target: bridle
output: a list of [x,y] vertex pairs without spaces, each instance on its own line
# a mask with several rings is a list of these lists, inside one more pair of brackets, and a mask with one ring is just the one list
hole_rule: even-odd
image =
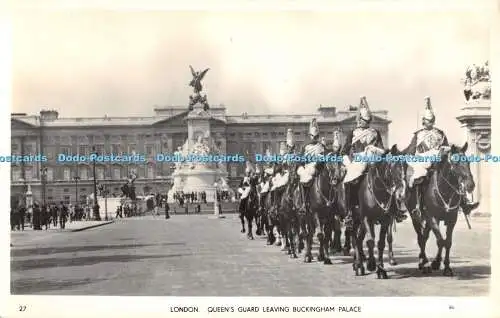
[[[322,200],[326,201],[326,206],[329,207],[333,205],[335,201],[335,188],[338,183],[338,178],[336,174],[337,168],[331,168],[325,163],[318,175],[318,176],[315,181],[316,183],[316,190],[319,194]],[[320,184],[320,180],[319,176],[325,172],[322,170],[326,170],[328,174],[328,184],[330,185],[327,196],[325,196],[321,190]]]
[[[393,180],[394,176],[392,176],[392,169],[386,168],[383,176],[381,176],[379,169],[375,163],[371,168],[376,171],[376,176],[370,173],[370,178],[367,183],[369,191],[378,207],[384,211],[386,214],[391,206],[391,203],[397,190],[397,186]],[[389,197],[385,203],[380,201],[375,193],[376,190],[382,190],[387,193]],[[381,188],[374,188],[375,179],[382,184]],[[385,182],[385,180],[389,180],[395,184],[390,185]],[[401,163],[387,163],[387,165],[391,166],[391,164],[397,165]],[[396,204],[400,207],[400,202],[396,199]],[[401,169],[401,174],[404,174],[403,169]],[[404,175],[400,176],[404,179]]]
[[[461,201],[461,197],[465,194],[465,188],[462,181],[462,177],[458,174],[456,172],[454,168],[452,163],[449,162],[449,170],[450,174],[456,177],[458,182],[458,188],[451,183],[449,179],[444,176],[444,171],[440,171],[434,179],[435,188],[434,189],[434,194],[441,202],[446,211],[449,212],[455,210],[459,207]],[[438,182],[438,178],[445,182],[452,191],[450,195],[448,200],[446,200],[440,190],[439,185],[444,182]],[[456,204],[452,205],[452,200],[458,197]]]

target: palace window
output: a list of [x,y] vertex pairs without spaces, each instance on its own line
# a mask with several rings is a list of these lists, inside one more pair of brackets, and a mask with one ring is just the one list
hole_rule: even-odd
[[233,164],[230,168],[231,173],[231,177],[237,177],[238,175],[238,167],[234,165]]
[[19,145],[17,143],[13,143],[12,145],[11,143],[11,153],[13,154],[17,154],[17,153],[19,150]]
[[62,147],[60,147],[60,153],[66,155],[71,155],[72,152],[70,147],[64,146]]
[[13,181],[17,181],[21,180],[22,177],[21,170],[20,168],[13,168],[11,169],[12,173],[12,179]]
[[149,145],[147,145],[145,149],[146,149],[146,153],[149,157],[150,156],[153,154],[153,146]]
[[68,188],[64,188],[63,191],[65,193],[69,193],[69,189]]
[[120,153],[120,145],[118,144],[113,144],[112,146],[111,144],[112,154],[117,155],[121,154]]
[[79,148],[79,154],[81,155],[88,156],[89,154],[89,146],[87,145],[80,145]]
[[113,179],[116,180],[120,180],[121,178],[121,169],[119,167],[115,167],[114,169],[113,167]]
[[97,179],[101,180],[104,179],[104,168],[102,167],[97,167],[96,169]]
[[63,173],[63,179],[66,181],[70,181],[71,179],[71,173],[70,168],[64,168]]
[[86,167],[80,167],[79,170],[79,175],[82,180],[84,180],[88,179],[88,168]]
[[33,145],[29,144],[25,144],[27,145],[24,145],[24,154],[29,155],[29,154],[33,154]]
[[128,154],[134,154],[136,151],[136,145],[134,144],[129,144],[128,147]]
[[98,155],[99,154],[104,154],[105,152],[105,148],[103,144],[98,144],[100,145],[95,145],[95,149]]
[[70,196],[64,196],[63,199],[63,201],[65,205],[69,205],[70,203]]
[[152,165],[148,165],[147,170],[147,178],[151,178],[150,179],[154,178],[154,167]]

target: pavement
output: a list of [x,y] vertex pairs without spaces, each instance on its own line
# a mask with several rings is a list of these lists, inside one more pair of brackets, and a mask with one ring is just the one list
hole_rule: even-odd
[[[58,224],[55,228],[51,223],[51,227],[46,230],[44,225],[41,231],[48,231],[52,232],[56,231],[63,232],[73,232],[80,231],[109,224],[114,223],[113,219],[108,221],[80,221],[66,222],[65,229],[61,229]],[[31,226],[25,225],[24,231],[12,231],[12,235],[20,235],[24,232],[39,232],[34,230]]]
[[[418,250],[414,231],[409,221],[399,224],[394,235],[394,248],[398,266],[385,265],[390,278],[386,280],[380,280],[372,273],[359,278],[353,274],[351,257],[333,256],[331,266],[314,261],[309,264],[303,263],[303,258],[291,259],[278,246],[266,246],[265,237],[257,237],[252,241],[240,232],[239,220],[236,215],[228,215],[223,219],[213,219],[206,215],[173,215],[168,221],[162,215],[128,219],[118,219],[112,224],[78,232],[38,231],[12,234],[11,263],[11,294],[64,295],[166,296],[449,296],[477,296],[488,295],[491,274],[490,257],[491,218],[475,218],[471,220],[472,230],[468,229],[464,220],[460,221],[456,226],[452,251],[451,265],[455,273],[455,277],[443,277],[441,270],[424,276],[417,269]],[[427,246],[430,260],[437,249],[432,235]]]

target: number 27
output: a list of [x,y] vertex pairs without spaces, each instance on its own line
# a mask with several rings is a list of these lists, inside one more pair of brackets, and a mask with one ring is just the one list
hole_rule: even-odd
[[26,311],[27,306],[25,305],[19,305],[18,311],[22,312]]

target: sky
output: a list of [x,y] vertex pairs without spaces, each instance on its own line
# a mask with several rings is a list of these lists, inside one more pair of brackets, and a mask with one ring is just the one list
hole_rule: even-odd
[[337,107],[342,110],[349,104],[357,105],[361,95],[365,95],[372,110],[388,110],[390,120],[389,141],[405,147],[419,124],[418,115],[424,110],[424,96],[430,96],[437,117],[436,126],[444,130],[452,142],[462,143],[466,137],[455,118],[464,104],[462,79],[467,65],[484,63],[489,57],[489,21],[484,12],[465,11],[431,12],[308,12],[187,12],[76,10],[70,11],[25,11],[17,12],[13,21],[13,112],[36,114],[43,108],[59,110],[60,117],[109,116],[151,116],[155,106],[186,105],[191,92],[189,64],[196,69],[210,68],[203,82],[210,104],[225,104],[228,114],[269,114],[312,113],[321,105]]

